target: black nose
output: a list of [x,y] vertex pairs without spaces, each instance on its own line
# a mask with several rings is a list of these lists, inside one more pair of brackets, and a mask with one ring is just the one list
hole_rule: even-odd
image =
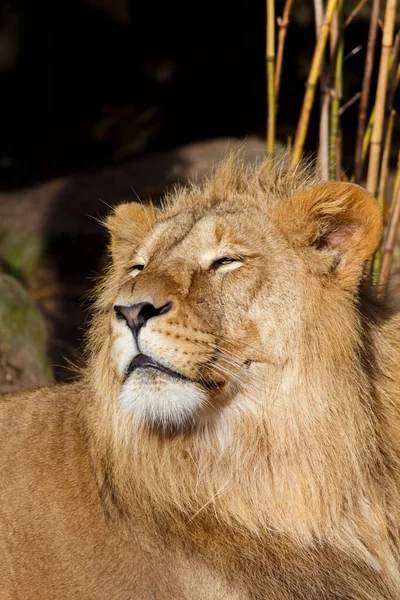
[[135,337],[137,337],[141,328],[146,324],[149,319],[166,313],[173,307],[171,302],[157,308],[152,304],[148,302],[142,302],[131,306],[115,306],[114,309],[117,319],[121,319],[125,320],[127,324],[132,331]]

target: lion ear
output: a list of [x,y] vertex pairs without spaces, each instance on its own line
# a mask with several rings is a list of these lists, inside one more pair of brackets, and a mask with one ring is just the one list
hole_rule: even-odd
[[157,209],[151,204],[145,205],[133,202],[133,203],[119,205],[106,219],[104,223],[111,235],[111,240],[110,247],[113,260],[125,260],[129,259],[153,224],[156,220],[156,213]]
[[375,200],[368,192],[356,185],[348,183],[333,182],[320,185],[302,192],[291,198],[280,202],[272,208],[272,216],[280,230],[292,246],[299,248],[307,248],[319,254],[324,269],[333,274],[344,288],[351,290],[357,286],[362,276],[364,262],[371,257],[380,240],[382,232],[382,222],[381,213]]

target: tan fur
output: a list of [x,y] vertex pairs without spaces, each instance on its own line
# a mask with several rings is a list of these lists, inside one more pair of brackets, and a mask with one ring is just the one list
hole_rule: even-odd
[[[108,218],[113,262],[99,289],[88,344],[88,365],[79,383],[3,397],[0,455],[2,459],[1,492],[0,580],[5,590],[2,598],[77,598],[225,600],[391,600],[400,597],[400,410],[400,320],[385,307],[374,307],[359,289],[363,265],[372,254],[381,236],[381,217],[373,199],[361,188],[345,183],[320,184],[307,168],[286,173],[282,166],[273,178],[266,165],[247,170],[232,158],[221,166],[208,183],[176,190],[160,210],[135,204],[122,205]],[[153,373],[127,375],[133,338],[125,323],[116,320],[113,306],[146,301],[158,306],[172,302],[172,310],[148,321],[139,334],[140,349],[187,378],[172,388],[169,379]],[[224,255],[236,260],[217,269],[210,265]],[[131,271],[137,265],[145,265],[142,271]]]

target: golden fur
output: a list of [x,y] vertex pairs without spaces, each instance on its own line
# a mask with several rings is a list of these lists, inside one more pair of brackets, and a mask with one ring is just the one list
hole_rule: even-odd
[[[282,166],[273,178],[265,164],[248,170],[233,159],[226,161],[206,184],[177,189],[160,209],[133,204],[121,205],[106,221],[111,234],[112,264],[98,291],[96,309],[88,340],[88,363],[80,382],[4,397],[0,451],[3,461],[0,520],[4,553],[0,562],[0,580],[5,582],[4,598],[79,598],[225,600],[391,600],[400,597],[400,384],[400,320],[385,307],[374,307],[360,290],[363,267],[381,237],[381,218],[374,201],[363,189],[349,184],[321,183],[304,167],[286,173]],[[142,302],[170,307],[166,313],[149,319],[135,339],[125,321],[117,318],[113,308]],[[176,379],[153,369],[130,369],[139,351],[180,375]]]

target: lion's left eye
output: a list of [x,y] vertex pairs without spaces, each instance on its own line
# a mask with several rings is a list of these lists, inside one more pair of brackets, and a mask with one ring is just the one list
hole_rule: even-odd
[[238,259],[226,257],[222,257],[222,258],[215,260],[210,266],[210,270],[215,270],[222,266],[231,264],[235,262],[238,262]]
[[139,272],[143,270],[144,266],[145,265],[139,264],[138,264],[129,268],[129,271],[132,276],[136,276]]

